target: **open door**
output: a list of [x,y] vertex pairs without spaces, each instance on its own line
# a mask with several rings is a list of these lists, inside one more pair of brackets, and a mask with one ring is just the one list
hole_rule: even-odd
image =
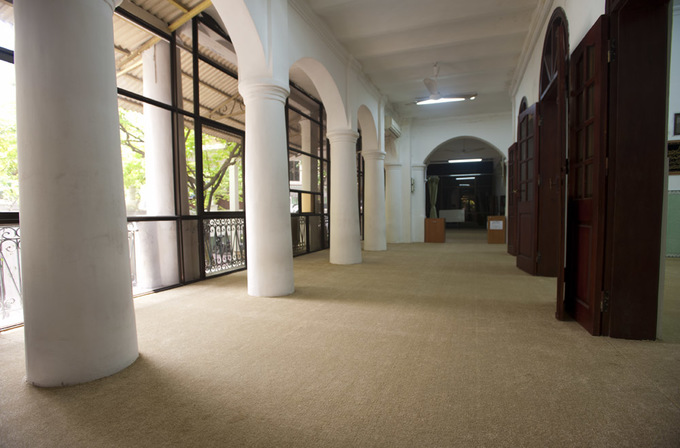
[[607,53],[605,45],[608,33],[606,16],[602,16],[590,30],[572,54],[570,70],[570,100],[569,151],[567,241],[567,271],[565,289],[565,308],[592,335],[599,335],[601,331],[605,229],[606,169],[607,153],[606,149],[607,101]]
[[537,132],[536,105],[532,105],[519,115],[519,128],[517,146],[518,150],[517,157],[517,185],[518,189],[517,206],[517,267],[532,275],[536,275],[536,253],[537,187],[536,138]]
[[508,254],[515,256],[517,255],[517,202],[518,192],[516,172],[517,168],[516,157],[517,159],[517,143],[515,143],[508,149],[508,205],[507,246]]

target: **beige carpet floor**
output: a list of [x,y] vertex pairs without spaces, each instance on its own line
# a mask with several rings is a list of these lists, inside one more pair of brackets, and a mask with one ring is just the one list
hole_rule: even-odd
[[[626,341],[588,335],[577,323],[555,321],[555,279],[531,277],[518,270],[502,245],[486,245],[485,232],[449,231],[447,244],[390,244],[387,252],[365,252],[363,265],[330,266],[327,251],[295,258],[296,293],[286,298],[253,298],[246,295],[246,271],[136,299],[140,359],[120,374],[84,385],[59,389],[39,389],[24,383],[23,331],[0,333],[0,447],[618,447],[680,447],[680,335],[677,324],[668,324],[667,341]],[[677,301],[678,281],[679,260],[669,260],[666,310],[680,319]]]

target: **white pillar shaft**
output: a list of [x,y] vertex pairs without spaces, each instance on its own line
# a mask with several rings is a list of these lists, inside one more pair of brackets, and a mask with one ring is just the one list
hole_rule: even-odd
[[[300,156],[300,173],[301,189],[307,191],[311,191],[311,180],[312,160],[309,156]],[[301,140],[301,150],[306,153],[311,153],[311,122],[308,120],[300,120]],[[313,212],[313,206],[312,195],[306,193],[301,195],[300,211],[303,213],[309,213]]]
[[[175,206],[173,182],[172,125],[170,111],[147,104],[144,104],[144,138],[146,181],[146,199],[147,215],[175,215]],[[159,42],[151,48],[145,51],[142,56],[143,64],[143,96],[171,105],[170,45],[166,42]]]
[[424,221],[426,216],[425,207],[425,166],[421,165],[415,165],[411,167],[412,174],[412,178],[414,182],[414,190],[412,193],[412,211],[411,215],[412,219],[411,228],[412,231],[411,238],[413,242],[424,242]]
[[385,171],[386,175],[386,202],[385,206],[386,212],[386,237],[388,243],[397,243],[401,242],[402,199],[401,165],[399,164],[388,164]]
[[[175,215],[171,112],[148,104],[143,105],[144,124],[144,140],[146,185],[144,191],[147,215],[158,216]],[[177,236],[172,223],[140,223],[136,234],[137,286],[142,289],[153,289],[178,283],[178,273],[176,240]],[[159,42],[142,54],[143,68],[143,96],[171,105],[170,45],[166,42]]]
[[245,182],[247,239],[248,293],[253,296],[281,296],[290,294],[294,291],[291,222],[289,206],[288,158],[286,143],[285,111],[284,106],[288,91],[286,86],[276,84],[275,80],[256,81],[240,80],[239,89],[244,99],[246,112]]
[[112,0],[65,0],[57,2],[24,0],[15,3],[18,141],[20,174],[23,287],[27,381],[38,386],[57,386],[81,383],[110,375],[130,365],[139,356],[132,299],[117,106],[112,23]]
[[241,210],[239,199],[240,194],[239,181],[239,176],[240,166],[236,165],[232,165],[228,168],[229,180],[229,190],[230,194],[229,207],[230,211],[237,211]]
[[362,262],[358,204],[356,153],[356,141],[359,133],[348,129],[327,132],[327,136],[330,141],[331,153],[331,193],[332,191],[330,218],[330,262],[334,264],[354,264]]
[[365,188],[364,237],[364,250],[379,251],[386,250],[385,193],[385,184],[384,163],[385,153],[378,151],[363,151],[362,153],[365,163],[364,168]]

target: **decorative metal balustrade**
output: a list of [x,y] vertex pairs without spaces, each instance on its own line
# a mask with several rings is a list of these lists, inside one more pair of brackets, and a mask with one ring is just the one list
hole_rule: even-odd
[[291,219],[292,234],[293,246],[293,255],[303,254],[307,252],[307,220],[305,216],[292,216]]
[[205,272],[207,276],[214,275],[239,269],[246,267],[245,238],[245,219],[241,217],[235,218],[222,218],[208,219],[203,222],[204,228]]
[[0,226],[0,328],[6,328],[21,324],[23,319],[22,281],[21,266],[20,235],[19,226]]
[[136,235],[138,231],[138,227],[136,222],[129,222],[127,225],[127,231],[130,263],[131,275],[132,284],[133,288],[137,285],[137,274],[136,251]]

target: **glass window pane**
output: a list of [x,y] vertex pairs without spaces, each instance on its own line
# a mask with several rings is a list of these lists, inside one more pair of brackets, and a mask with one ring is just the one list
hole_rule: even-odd
[[299,193],[297,192],[289,192],[290,206],[290,212],[293,213],[299,213]]
[[194,121],[186,116],[182,118],[183,124],[183,136],[182,143],[185,149],[181,152],[185,155],[184,164],[185,162],[185,170],[182,170],[186,177],[179,185],[183,185],[181,192],[181,213],[185,215],[197,215],[197,194],[196,185],[197,181],[195,140]]
[[316,101],[296,88],[291,86],[290,93],[288,100],[290,106],[296,109],[313,120],[314,121],[321,121],[321,105]]
[[164,287],[179,284],[176,222],[172,221],[145,221],[128,223],[128,241],[130,249],[130,262],[134,295]]
[[0,2],[0,47],[9,49],[15,51],[13,5],[6,2]]
[[288,109],[288,131],[289,139],[288,144],[290,148],[320,157],[322,154],[322,144],[320,137],[321,127],[316,123],[299,114],[291,109]]
[[242,99],[238,91],[238,83],[237,79],[218,69],[202,61],[199,61],[199,89],[200,111],[201,116],[211,119],[241,130],[245,130],[245,107]]
[[243,210],[243,191],[242,168],[243,145],[241,137],[212,128],[203,127],[202,145],[203,165],[204,211],[238,211]]
[[307,252],[307,217],[303,216],[291,216],[292,242],[293,240],[293,255],[297,255],[302,254]]
[[199,53],[217,64],[234,73],[237,73],[237,58],[233,44],[226,39],[221,35],[203,23],[199,22],[198,27],[198,33]]
[[310,251],[312,252],[324,249],[324,225],[323,220],[321,216],[308,216],[309,224],[309,241]]
[[180,89],[179,96],[181,99],[178,104],[185,110],[191,113],[195,112],[194,111],[193,68],[192,58],[192,54],[188,51],[184,49],[178,49],[178,58],[180,63],[181,75],[181,83],[179,83]]
[[19,324],[23,321],[23,305],[21,293],[22,289],[22,282],[20,263],[21,257],[20,250],[21,246],[20,241],[20,230],[18,225],[2,225],[0,228],[0,254],[2,258],[2,263],[0,271],[0,280],[2,287],[2,294],[0,297],[0,307],[3,311],[0,314],[0,328],[3,328]]
[[115,61],[117,81],[119,87],[164,103],[171,104],[170,51],[169,43],[140,26],[117,15],[113,15]]
[[172,145],[172,117],[169,111],[149,104],[143,103],[119,95],[119,128],[121,140],[121,151],[127,211],[128,215],[153,215],[166,216],[175,214],[174,183]]
[[0,212],[19,212],[19,193],[17,147],[16,122],[16,87],[14,65],[6,62],[0,62]]

